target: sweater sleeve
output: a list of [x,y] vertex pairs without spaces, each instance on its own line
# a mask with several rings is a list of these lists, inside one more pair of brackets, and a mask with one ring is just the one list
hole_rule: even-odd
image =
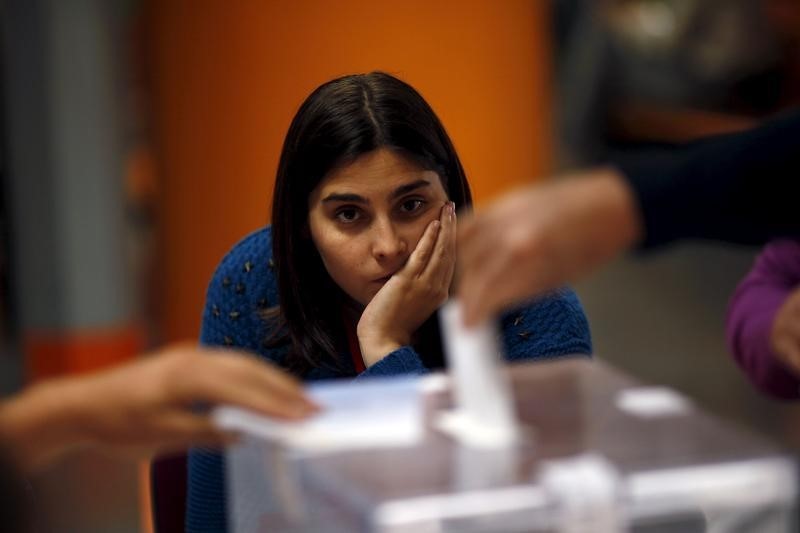
[[800,378],[780,363],[770,348],[770,333],[775,316],[790,292],[800,284],[800,241],[780,240],[769,244],[757,259],[753,268],[738,286],[730,302],[726,319],[726,336],[731,353],[754,385],[763,392],[779,398],[788,399],[800,397]]
[[628,181],[638,201],[645,228],[644,248],[661,245],[681,238],[699,238],[760,245],[770,238],[800,235],[800,217],[796,216],[800,185],[800,111],[794,111],[748,131],[712,137],[685,145],[653,150],[639,150],[616,157],[613,161]]
[[[200,342],[208,346],[221,346],[244,349],[256,354],[261,358],[278,362],[280,358],[280,351],[266,349],[263,344],[269,332],[266,322],[262,319],[262,311],[277,301],[276,287],[269,260],[271,253],[270,231],[267,227],[244,238],[224,257],[210,281],[202,317]],[[223,533],[227,530],[225,468],[225,456],[217,449],[197,447],[190,450],[187,463],[188,477],[185,527],[187,533]]]
[[592,343],[588,321],[577,296],[570,288],[562,288],[531,301],[527,304],[504,315],[502,322],[502,327],[506,359],[511,361],[551,359],[569,355],[590,356],[592,352]]
[[385,357],[366,369],[357,376],[356,380],[373,377],[382,377],[415,374],[420,375],[430,372],[424,365],[418,353],[410,346],[404,346],[386,355]]
[[[577,296],[570,288],[562,288],[534,300],[524,306],[504,315],[501,321],[502,338],[505,360],[512,361],[550,359],[569,355],[590,356],[592,349],[591,336],[588,321]],[[423,374],[430,371],[424,366],[418,353],[411,346],[404,346],[393,352],[361,373],[356,379],[405,374]]]

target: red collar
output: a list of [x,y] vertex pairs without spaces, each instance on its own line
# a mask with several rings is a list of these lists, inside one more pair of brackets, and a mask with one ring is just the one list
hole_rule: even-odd
[[360,348],[360,344],[358,340],[356,328],[353,325],[343,314],[342,317],[347,337],[350,354],[357,374],[360,374],[366,370],[366,368]]

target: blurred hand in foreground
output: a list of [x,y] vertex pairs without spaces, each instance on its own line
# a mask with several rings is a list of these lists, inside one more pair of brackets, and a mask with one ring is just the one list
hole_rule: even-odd
[[146,458],[158,453],[182,450],[191,445],[220,445],[235,438],[214,428],[207,410],[199,411],[197,405],[231,404],[271,416],[286,419],[302,418],[316,412],[316,406],[305,397],[301,386],[296,380],[276,367],[247,355],[226,350],[203,349],[188,343],[168,347],[159,352],[118,368],[83,376],[60,378],[36,384],[0,405],[0,435],[10,448],[14,459],[27,472],[39,470],[60,456],[74,449],[92,447],[127,457]]
[[475,325],[504,310],[548,290],[573,281],[589,273],[633,245],[641,238],[642,228],[636,200],[624,179],[614,169],[600,169],[574,175],[543,185],[525,187],[512,191],[473,215],[461,215],[458,231],[457,294],[464,306],[464,317],[466,325]]

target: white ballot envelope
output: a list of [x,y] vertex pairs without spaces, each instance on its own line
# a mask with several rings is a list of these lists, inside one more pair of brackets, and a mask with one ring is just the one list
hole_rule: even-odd
[[307,388],[308,395],[323,408],[320,413],[306,420],[289,422],[266,417],[242,409],[230,407],[218,407],[213,414],[214,422],[225,430],[250,434],[309,452],[327,452],[345,449],[400,446],[406,446],[418,443],[423,433],[422,380],[416,376],[363,380],[365,381],[339,380],[312,383]]
[[465,327],[462,320],[462,309],[458,300],[451,300],[440,309],[439,314],[455,405],[455,411],[442,413],[437,424],[440,429],[459,439],[462,443],[482,447],[503,447],[512,445],[519,440],[519,432],[509,382],[502,368],[502,355],[499,335],[495,324],[488,322],[473,328]]

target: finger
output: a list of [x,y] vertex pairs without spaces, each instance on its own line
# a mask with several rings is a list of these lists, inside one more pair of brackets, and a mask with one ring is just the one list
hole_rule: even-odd
[[457,267],[456,278],[456,293],[459,298],[470,300],[474,299],[473,289],[479,281],[486,278],[485,266],[496,255],[492,252],[496,246],[492,246],[489,239],[484,237],[488,234],[479,232],[474,234],[473,239],[468,241],[457,240],[456,247],[457,258],[456,263]]
[[230,444],[237,440],[237,435],[217,428],[208,416],[186,412],[171,412],[160,416],[158,420],[150,429],[153,436],[149,447],[157,449],[160,453],[172,451],[181,451],[193,446],[209,446],[218,447]]
[[439,212],[439,221],[441,225],[432,250],[430,259],[428,263],[420,274],[420,276],[424,276],[438,269],[438,263],[443,257],[449,246],[451,238],[454,232],[455,223],[454,221],[455,213],[451,202],[445,202]]
[[464,320],[465,325],[470,327],[482,323],[500,311],[516,302],[518,294],[523,293],[516,286],[517,276],[509,275],[510,267],[505,254],[498,254],[487,261],[480,270],[474,270],[462,278],[462,291],[458,294],[463,306]]
[[402,271],[411,276],[417,277],[422,272],[429,261],[442,223],[438,219],[430,222],[409,258],[408,262]]
[[454,205],[453,204],[452,220],[450,234],[447,240],[446,256],[448,259],[446,262],[446,267],[443,272],[441,283],[447,286],[448,292],[448,296],[452,287],[456,265],[457,255],[457,239],[456,241],[458,220]]
[[458,273],[457,293],[461,296],[463,292],[471,290],[468,286],[462,290],[463,279],[473,277],[476,272],[480,272],[487,260],[492,257],[501,236],[496,234],[492,221],[486,217],[473,218],[467,223],[472,225],[472,229],[468,231],[462,231],[465,222],[460,220],[457,229],[457,240],[456,244]]
[[187,403],[201,401],[214,404],[228,404],[254,410],[270,416],[285,418],[299,418],[310,415],[319,408],[305,396],[299,387],[295,388],[290,380],[288,386],[280,371],[264,363],[247,356],[228,353],[223,356],[202,356],[184,376],[182,399]]
[[796,286],[798,287],[794,288],[788,298],[788,301],[791,301],[793,303],[795,311],[800,311],[800,286]]
[[800,376],[800,344],[796,342],[792,343],[785,343],[781,348],[784,354],[784,361],[787,362],[790,369],[796,376]]
[[775,337],[777,344],[776,348],[778,348],[789,351],[793,351],[796,347],[800,346],[800,314],[793,314],[788,315],[780,310],[775,321],[774,329],[776,327],[778,333]]
[[253,386],[244,380],[233,379],[223,373],[219,373],[219,381],[200,381],[195,384],[196,390],[195,397],[204,397],[206,402],[214,404],[232,405],[258,412],[268,416],[286,419],[295,419],[307,417],[320,409],[316,406],[309,406],[307,402],[285,397],[268,388]]
[[269,362],[247,353],[237,351],[220,349],[207,349],[207,353],[222,364],[228,367],[227,371],[238,376],[249,376],[254,384],[269,388],[277,394],[281,394],[289,398],[304,399],[305,395],[302,383],[290,374],[280,369]]
[[472,212],[467,212],[462,210],[458,217],[459,219],[459,225],[457,234],[457,238],[459,241],[472,239],[479,226],[478,222],[479,216]]
[[[431,257],[424,269],[420,274],[420,277],[429,279],[431,283],[439,286],[442,282],[448,268],[455,260],[455,212],[453,202],[448,202],[441,208],[440,219],[441,227],[432,252]],[[447,282],[449,285],[449,278]]]
[[460,217],[460,224],[458,230],[457,235],[459,239],[469,239],[473,237],[473,235],[477,228],[476,218],[477,214],[473,213],[472,214],[464,215],[462,214]]
[[786,329],[791,337],[794,344],[797,345],[800,341],[800,310],[799,308],[795,314],[791,317],[786,325]]

